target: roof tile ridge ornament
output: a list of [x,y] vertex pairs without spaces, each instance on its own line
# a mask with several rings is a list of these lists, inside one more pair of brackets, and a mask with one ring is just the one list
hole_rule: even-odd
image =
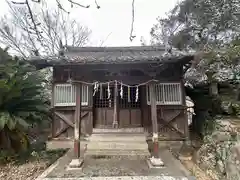
[[68,50],[67,45],[63,45],[61,39],[59,42],[59,48],[60,46],[57,58],[58,61],[67,62],[68,62],[67,57],[66,59],[65,52],[69,51]]
[[65,46],[63,46],[61,39],[59,42],[59,52],[58,53],[59,57],[64,56]]

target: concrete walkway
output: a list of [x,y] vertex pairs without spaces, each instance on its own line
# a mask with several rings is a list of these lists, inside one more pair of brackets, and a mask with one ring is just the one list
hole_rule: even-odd
[[160,169],[149,169],[149,168],[146,162],[146,157],[136,156],[124,157],[126,158],[120,157],[85,157],[84,162],[83,168],[79,170],[68,170],[67,168],[73,156],[73,150],[71,149],[62,157],[45,171],[37,180],[100,180],[137,180],[186,180],[195,180],[191,176],[190,172],[186,170],[179,160],[178,160],[166,149],[161,149],[160,153],[163,160],[165,164],[165,167]]

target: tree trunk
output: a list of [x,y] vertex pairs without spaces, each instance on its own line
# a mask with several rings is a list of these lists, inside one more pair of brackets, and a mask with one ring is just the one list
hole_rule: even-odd
[[209,89],[209,91],[210,95],[217,96],[218,96],[218,83],[216,82],[210,82]]
[[11,148],[11,141],[9,137],[7,128],[5,128],[1,130],[0,133],[0,148],[7,150],[10,150]]
[[240,99],[240,84],[237,84],[236,87],[236,100],[239,101]]

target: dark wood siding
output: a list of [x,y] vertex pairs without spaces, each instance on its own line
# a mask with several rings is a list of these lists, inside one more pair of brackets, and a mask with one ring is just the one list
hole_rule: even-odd
[[[177,140],[184,139],[185,122],[186,120],[184,115],[184,111],[183,106],[161,106],[157,106],[158,129],[160,137],[160,139],[165,140]],[[152,132],[151,115],[150,106],[145,106],[145,108],[143,112],[144,116],[144,125],[145,129],[149,132]]]
[[[74,112],[74,107],[65,107],[57,108],[56,106],[53,121],[53,138],[73,138],[74,134],[74,116],[75,110]],[[81,134],[91,134],[92,132],[93,115],[91,109],[83,109],[81,115]]]

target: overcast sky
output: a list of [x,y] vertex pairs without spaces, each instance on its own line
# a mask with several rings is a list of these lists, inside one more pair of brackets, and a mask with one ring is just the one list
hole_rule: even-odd
[[[71,16],[81,22],[92,30],[92,33],[90,45],[93,46],[99,46],[103,40],[104,42],[103,46],[123,46],[140,45],[140,40],[142,35],[146,40],[149,40],[149,33],[152,26],[155,23],[158,16],[162,17],[180,0],[135,0],[135,16],[134,33],[136,37],[133,42],[130,42],[129,38],[131,23],[131,6],[132,0],[97,0],[101,8],[97,9],[94,3],[94,0],[74,0],[85,4],[90,4],[91,8],[87,9],[76,7],[71,10]],[[5,0],[1,0],[0,13],[1,16],[7,13],[8,6]],[[49,4],[51,6],[55,5],[55,0],[46,0]],[[59,0],[63,2],[68,0]],[[20,1],[22,0],[15,0]]]

